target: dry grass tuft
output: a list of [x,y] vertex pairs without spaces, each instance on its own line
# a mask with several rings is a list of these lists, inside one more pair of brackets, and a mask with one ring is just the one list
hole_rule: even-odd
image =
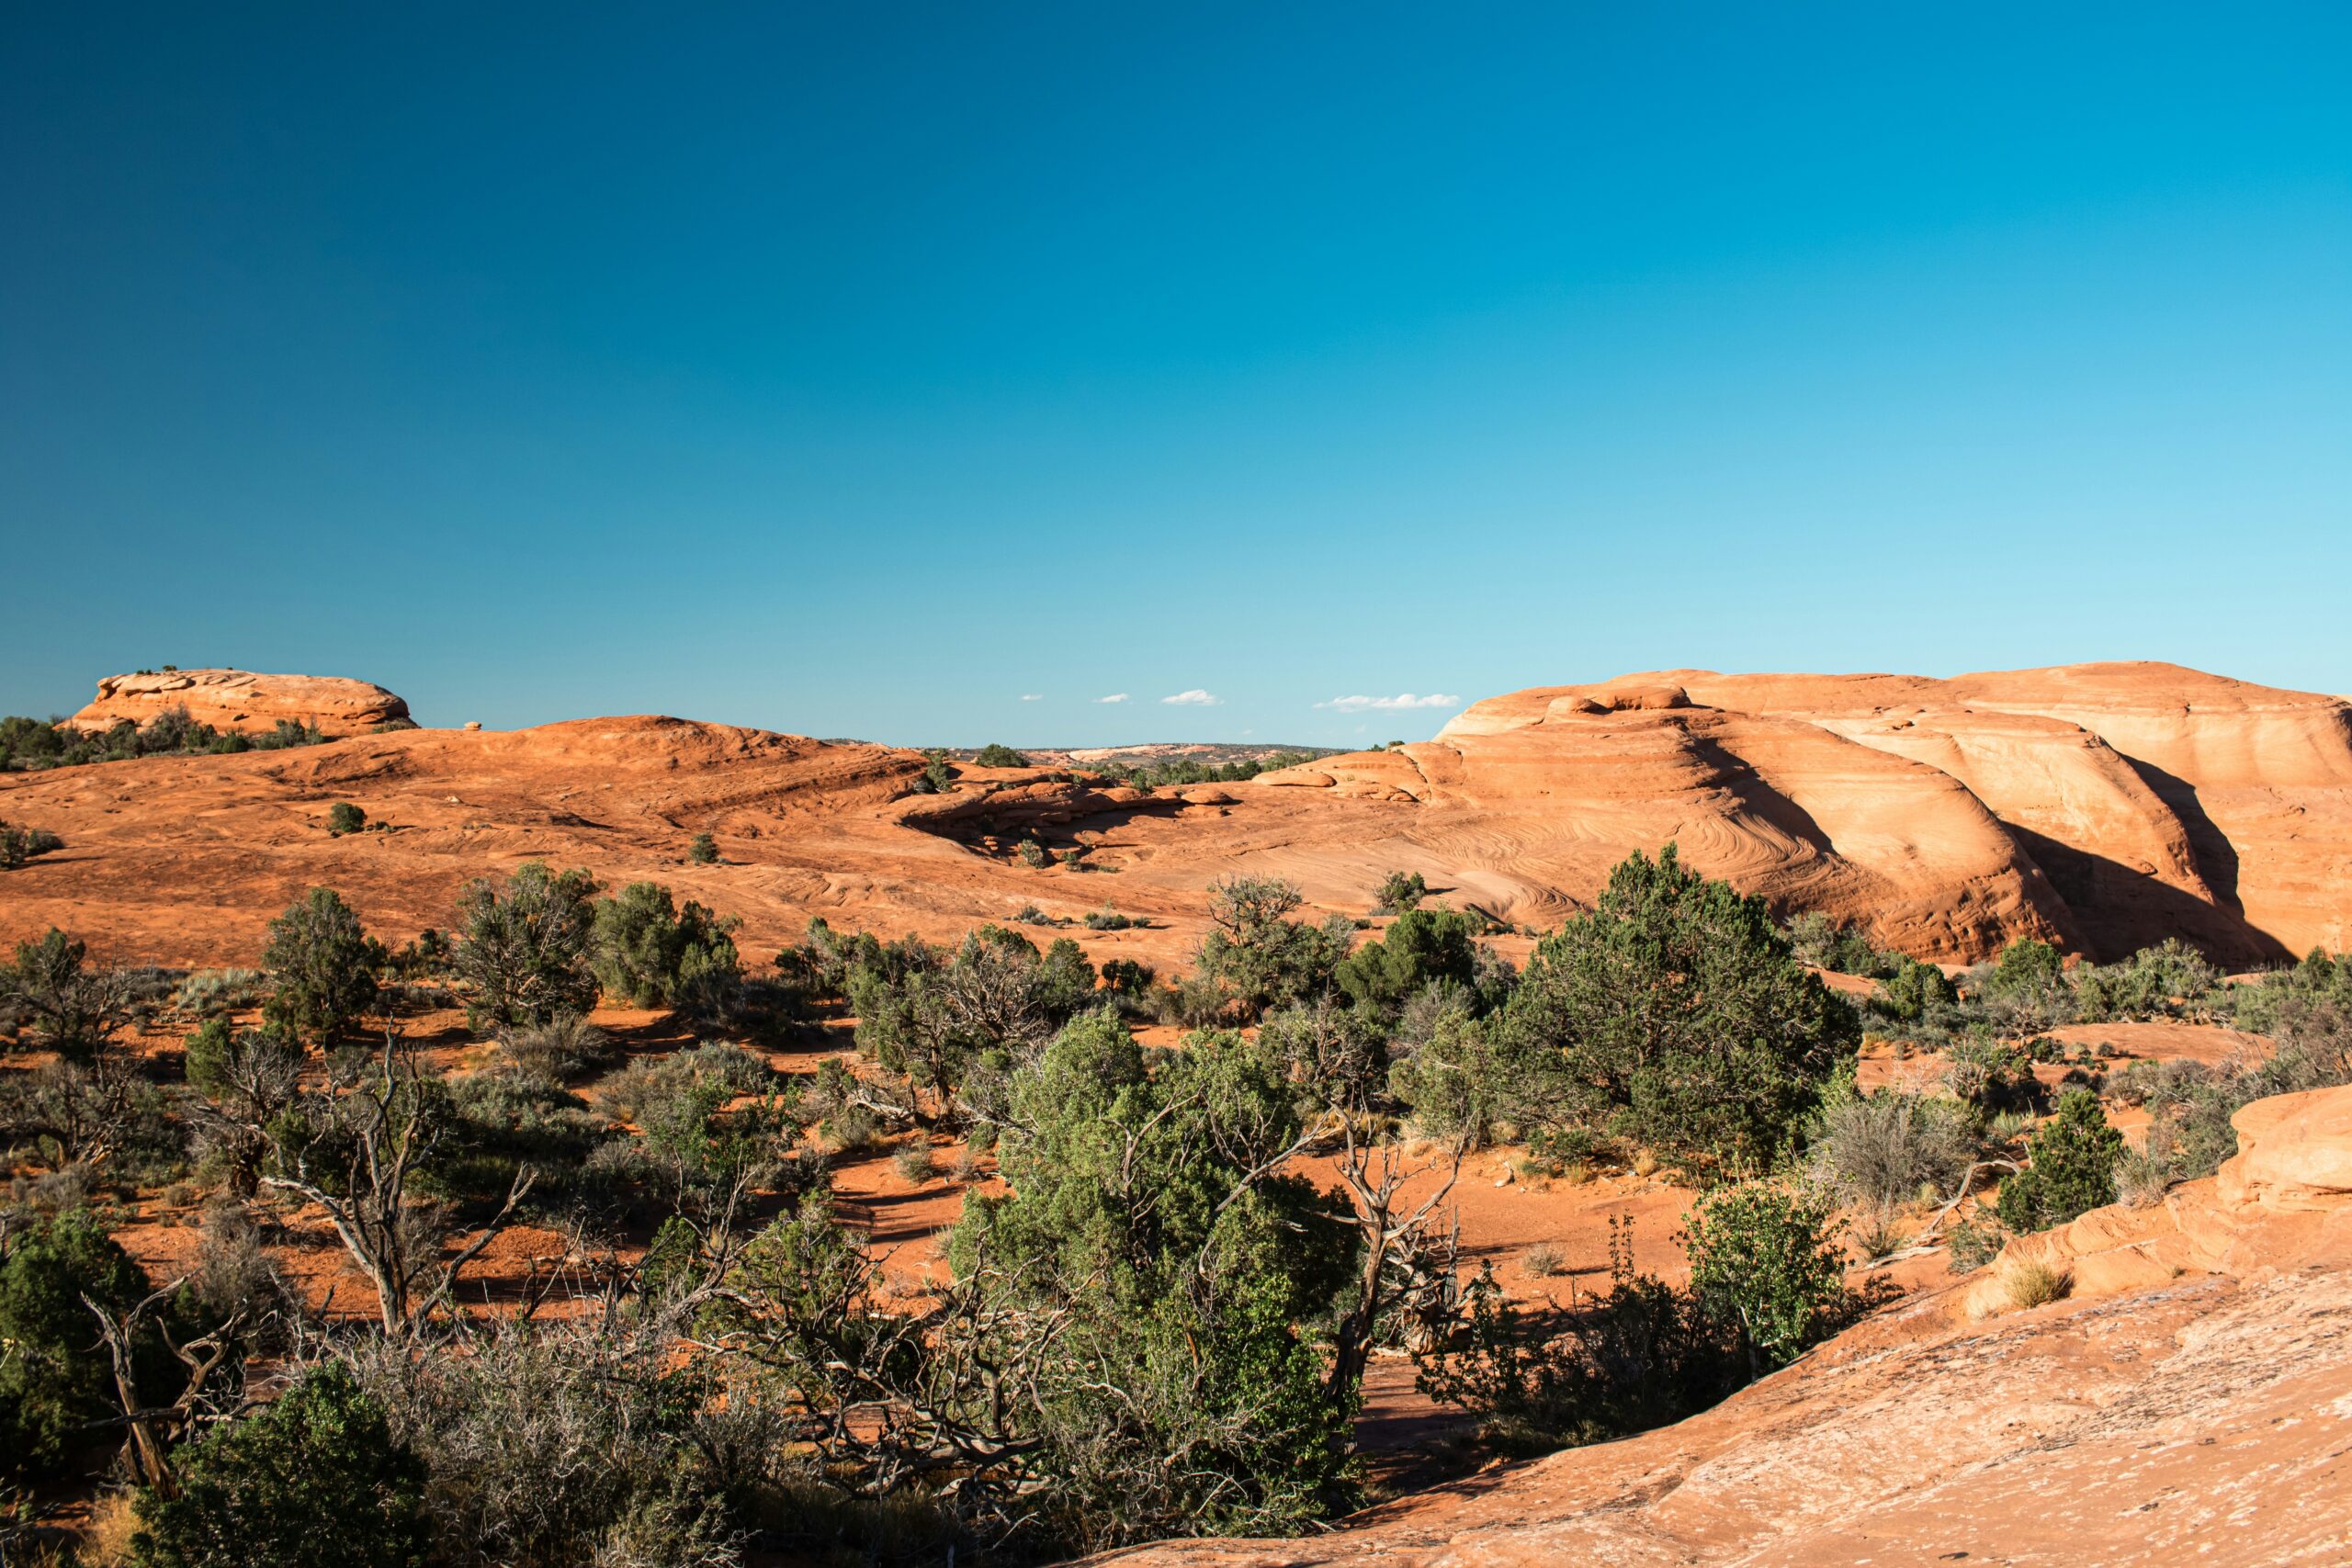
[[2002,1273],[2003,1284],[2010,1301],[2020,1309],[2031,1309],[2063,1299],[2070,1293],[2072,1284],[2071,1274],[2064,1269],[2041,1262],[2022,1260],[2011,1263]]
[[1560,1248],[1549,1243],[1539,1243],[1526,1250],[1521,1256],[1521,1267],[1530,1279],[1553,1278],[1566,1270],[1566,1258]]

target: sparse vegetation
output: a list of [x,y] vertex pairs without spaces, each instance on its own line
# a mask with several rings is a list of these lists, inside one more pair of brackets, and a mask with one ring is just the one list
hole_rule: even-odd
[[329,835],[338,837],[359,832],[365,829],[368,821],[366,814],[359,807],[346,802],[338,802],[329,807],[326,821]]
[[719,857],[714,836],[707,831],[695,834],[690,843],[687,857],[689,863],[696,864],[717,864]]
[[1419,872],[1395,871],[1388,874],[1375,894],[1374,906],[1375,913],[1397,914],[1415,908],[1428,892],[1425,879]]
[[976,765],[992,768],[1024,768],[1030,765],[1029,761],[1024,755],[1006,746],[992,742],[979,749],[975,758]]
[[64,848],[63,841],[55,834],[43,829],[27,828],[0,819],[0,872],[20,870],[37,857]]

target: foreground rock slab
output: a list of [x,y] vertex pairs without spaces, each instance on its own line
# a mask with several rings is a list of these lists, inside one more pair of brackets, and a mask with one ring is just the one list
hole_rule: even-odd
[[[2020,1244],[1982,1273],[1887,1311],[1703,1416],[1646,1436],[1498,1470],[1359,1516],[1330,1535],[1296,1541],[1166,1543],[1102,1559],[1185,1568],[1374,1563],[1417,1568],[1519,1564],[2339,1563],[2352,1559],[2352,1089],[2259,1102],[2240,1114],[2241,1153],[2217,1178],[2179,1187],[2155,1210],[2099,1210],[2061,1231]],[[2084,1287],[2071,1299],[2019,1312],[1993,1285],[2028,1256],[2075,1266]],[[2132,1248],[2157,1253],[2149,1275],[2095,1259]]]

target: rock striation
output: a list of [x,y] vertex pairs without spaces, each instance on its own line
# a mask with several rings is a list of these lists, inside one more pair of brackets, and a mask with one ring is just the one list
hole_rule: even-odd
[[381,686],[348,678],[261,673],[228,669],[206,669],[114,675],[99,681],[96,698],[66,722],[78,728],[102,730],[126,720],[141,725],[165,712],[183,708],[190,718],[223,731],[268,732],[281,720],[314,725],[331,738],[365,732],[377,725],[410,719],[406,701]]
[[1508,869],[1535,888],[1588,899],[1622,853],[1675,839],[1694,865],[1789,907],[1815,908],[1870,925],[1885,943],[1943,958],[1977,958],[2015,934],[2041,935],[2102,957],[2181,935],[2233,965],[2274,961],[2316,945],[2352,946],[2352,912],[2340,892],[2352,874],[2352,706],[2340,698],[2267,688],[2162,663],[2108,663],[1936,679],[1897,675],[1733,675],[1686,670],[1634,675],[1600,684],[1528,689],[1473,705],[1428,743],[1336,757],[1261,777],[1261,784],[1419,806],[1459,824],[1452,838],[1509,850]]

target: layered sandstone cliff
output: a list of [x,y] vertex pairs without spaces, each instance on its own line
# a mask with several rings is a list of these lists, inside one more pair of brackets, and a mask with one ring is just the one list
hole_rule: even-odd
[[1870,924],[1887,943],[1944,957],[1975,957],[2010,934],[2045,934],[2104,957],[2181,935],[2232,964],[2254,964],[2352,941],[2352,708],[2339,698],[2275,690],[2162,664],[2100,664],[1956,677],[1747,675],[1671,670],[1592,685],[1530,689],[1475,704],[1428,743],[1321,760],[1261,782],[1418,804],[1476,818],[1519,868],[1558,876],[1567,897],[1589,897],[1619,854],[1677,838],[1694,864],[1790,907],[1817,908]]
[[356,679],[260,673],[222,668],[115,675],[100,680],[95,699],[66,721],[75,728],[102,730],[126,720],[142,725],[166,712],[184,709],[191,719],[222,731],[267,732],[282,720],[314,726],[330,737],[362,733],[379,725],[410,718],[405,700],[382,687]]

